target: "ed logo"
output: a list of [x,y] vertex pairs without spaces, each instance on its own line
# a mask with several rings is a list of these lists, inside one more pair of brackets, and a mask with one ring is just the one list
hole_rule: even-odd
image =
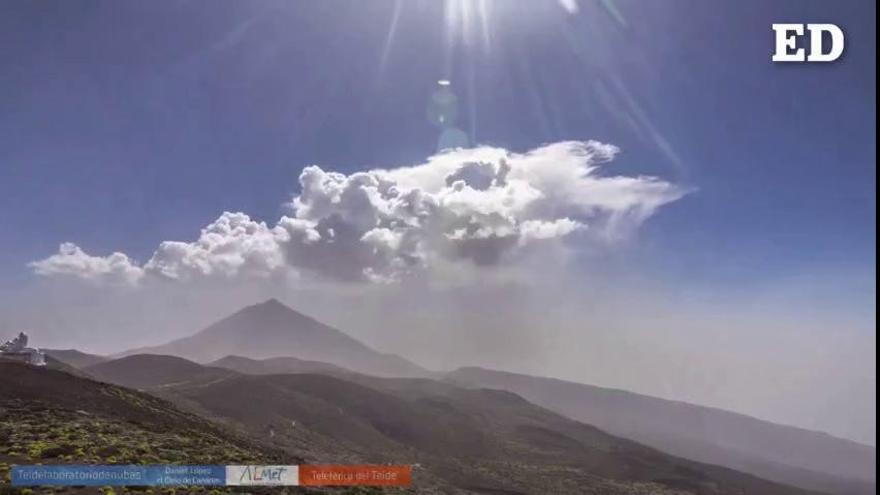
[[[810,46],[809,55],[805,54],[805,49],[796,47],[798,38],[804,36],[804,24],[771,24],[775,34],[775,52],[772,57],[772,61],[777,62],[832,62],[840,57],[844,49],[844,33],[836,24],[807,24],[805,29],[809,32]],[[823,40],[826,32],[830,35],[830,46],[828,50],[823,52]]]

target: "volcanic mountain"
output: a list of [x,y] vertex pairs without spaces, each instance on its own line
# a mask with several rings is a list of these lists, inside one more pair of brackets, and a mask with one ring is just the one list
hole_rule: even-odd
[[[445,395],[448,390],[466,388],[508,390],[543,408],[619,436],[690,460],[723,466],[788,485],[843,495],[863,495],[876,493],[875,448],[812,431],[772,423],[728,411],[561,380],[476,368],[463,368],[446,374],[432,373],[400,357],[377,352],[340,331],[294,311],[274,299],[242,310],[192,336],[157,347],[126,352],[126,356],[138,352],[168,355],[162,356],[137,356],[83,367],[82,373],[117,384],[163,393],[167,390],[183,390],[193,384],[210,384],[210,391],[241,375],[266,375],[266,382],[279,380],[273,376],[300,373],[320,374],[398,396]],[[192,363],[180,357],[197,360],[209,366]],[[67,351],[67,359],[83,357]],[[430,379],[394,379],[390,377],[434,378]],[[422,421],[435,421],[429,414]]]
[[381,353],[338,330],[291,309],[274,298],[260,304],[249,306],[193,335],[158,346],[127,351],[122,355],[141,354],[153,354],[177,356],[203,363],[214,361],[232,355],[255,359],[279,357],[294,357],[304,360],[321,361],[360,372],[381,376],[430,376],[431,372],[397,355]]

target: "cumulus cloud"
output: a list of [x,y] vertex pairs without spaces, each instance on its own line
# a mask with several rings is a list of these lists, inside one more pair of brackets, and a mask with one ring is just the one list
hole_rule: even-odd
[[88,255],[75,245],[65,242],[57,254],[31,264],[37,274],[48,276],[65,275],[101,283],[137,284],[146,279],[189,280],[246,277],[263,278],[305,273],[335,280],[387,282],[452,264],[489,266],[515,262],[530,245],[557,242],[577,231],[593,232],[591,239],[614,240],[626,235],[663,205],[682,197],[682,188],[653,177],[632,177],[601,174],[599,169],[619,152],[611,145],[590,141],[553,143],[522,154],[488,146],[441,153],[416,166],[358,172],[347,175],[313,166],[306,167],[299,176],[300,192],[288,205],[290,212],[272,226],[254,220],[244,213],[226,212],[204,229],[194,242],[164,241],[146,263],[139,265],[120,252],[103,257]]
[[47,276],[62,275],[69,275],[79,277],[92,282],[107,282],[125,285],[135,285],[143,275],[143,269],[132,262],[128,256],[122,253],[116,252],[108,256],[101,257],[88,255],[83,250],[73,243],[65,242],[60,245],[58,253],[43,260],[29,264],[36,274]]
[[153,274],[172,279],[181,279],[186,280],[203,277],[229,277],[241,275],[260,276],[269,276],[286,265],[280,245],[291,240],[282,227],[270,228],[263,222],[255,221],[243,213],[224,212],[218,219],[202,230],[198,239],[191,243],[172,241],[162,242],[152,257],[144,266],[145,273]]

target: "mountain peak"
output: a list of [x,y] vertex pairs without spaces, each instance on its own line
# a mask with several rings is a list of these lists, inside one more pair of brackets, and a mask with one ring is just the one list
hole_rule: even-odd
[[299,328],[306,331],[318,331],[328,327],[310,317],[295,310],[274,297],[264,301],[247,306],[229,316],[225,320],[238,321],[237,325],[244,325],[240,329],[245,329],[249,332],[257,332],[271,328],[277,331],[287,332],[292,328]]
[[302,317],[306,317],[285,304],[276,298],[271,298],[261,302],[245,307],[237,313],[242,313],[254,315],[275,315],[278,317],[289,317],[293,315]]
[[254,305],[256,307],[281,307],[287,309],[291,309],[283,303],[277,299],[273,297],[262,302]]

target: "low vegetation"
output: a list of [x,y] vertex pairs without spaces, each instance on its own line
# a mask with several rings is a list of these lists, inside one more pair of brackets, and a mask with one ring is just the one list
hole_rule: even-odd
[[[278,464],[295,464],[302,461],[281,451],[250,440],[239,433],[178,409],[167,401],[129,389],[96,382],[53,370],[38,370],[16,364],[2,363],[0,371],[0,495],[40,493],[61,494],[211,494],[242,493],[238,490],[219,487],[104,487],[100,488],[64,487],[14,488],[10,486],[10,466],[17,464]],[[248,490],[248,493],[313,493],[299,488]],[[369,489],[334,491],[340,493],[377,493]]]

